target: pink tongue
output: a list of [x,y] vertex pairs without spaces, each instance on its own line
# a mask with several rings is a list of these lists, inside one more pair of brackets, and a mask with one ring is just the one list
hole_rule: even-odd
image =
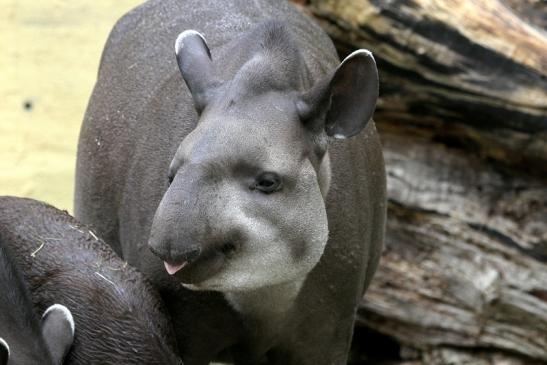
[[173,275],[184,267],[187,263],[188,262],[184,262],[180,264],[174,265],[172,265],[166,262],[164,262],[164,265],[167,272],[171,275]]

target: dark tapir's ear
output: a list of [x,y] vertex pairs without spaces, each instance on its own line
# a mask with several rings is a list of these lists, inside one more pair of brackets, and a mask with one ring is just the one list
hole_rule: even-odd
[[300,97],[296,104],[301,119],[306,123],[312,123],[312,129],[324,128],[327,135],[339,138],[346,138],[358,134],[366,125],[373,115],[378,97],[378,74],[376,64],[371,52],[364,50],[359,50],[349,54],[333,73],[317,83],[309,90]]
[[178,65],[184,79],[192,95],[197,110],[200,113],[207,104],[219,83],[217,82],[209,48],[203,35],[194,30],[186,30],[177,37],[175,44],[175,52]]
[[47,309],[43,314],[41,324],[42,330],[42,334],[52,358],[54,364],[62,364],[64,358],[72,345],[74,337],[74,321],[71,313],[64,305],[54,304]]
[[9,359],[10,353],[9,347],[6,341],[4,340],[0,337],[0,365],[7,365]]

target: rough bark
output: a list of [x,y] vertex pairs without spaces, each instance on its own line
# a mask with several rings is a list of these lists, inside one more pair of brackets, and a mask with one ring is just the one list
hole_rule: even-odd
[[545,2],[533,0],[390,0],[313,0],[306,2],[306,9],[314,15],[334,39],[342,54],[356,48],[367,48],[373,50],[380,69],[381,83],[381,97],[375,119],[379,121],[389,120],[401,124],[425,125],[436,132],[438,137],[464,144],[475,153],[507,164],[519,166],[525,164],[540,174],[546,172],[547,154],[547,35],[543,27],[547,22]]
[[360,307],[353,350],[354,364],[508,364],[517,365],[547,363],[547,31],[547,6],[544,1],[530,0],[296,0],[305,11],[313,15],[334,39],[341,56],[357,48],[372,49],[378,64],[381,81],[381,97],[375,117],[383,142],[387,167],[389,204],[386,247],[379,270]]
[[[445,346],[463,348],[485,348],[524,355],[536,359],[547,361],[547,190],[542,180],[502,173],[463,149],[451,148],[422,136],[400,135],[383,130],[388,179],[389,211],[386,246],[380,268],[360,308],[358,322],[390,336],[406,346],[427,351],[440,351]],[[425,364],[438,364],[434,360],[438,355],[423,358]]]

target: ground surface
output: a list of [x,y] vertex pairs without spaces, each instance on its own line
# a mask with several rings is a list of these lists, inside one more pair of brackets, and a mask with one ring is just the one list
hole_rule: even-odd
[[96,77],[100,54],[109,32],[114,23],[121,15],[141,2],[137,0],[40,0],[0,0],[0,195],[14,195],[31,197],[46,201],[62,209],[72,210],[73,184],[77,139],[84,111]]

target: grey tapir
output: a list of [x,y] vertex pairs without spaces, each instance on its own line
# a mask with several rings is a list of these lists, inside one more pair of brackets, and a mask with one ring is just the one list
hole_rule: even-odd
[[73,341],[74,335],[74,323],[71,313],[65,306],[58,304],[51,305],[44,313],[40,321],[36,316],[31,297],[21,273],[1,234],[0,235],[0,365],[56,365],[61,364]]
[[180,364],[171,323],[157,292],[140,273],[122,261],[107,244],[65,212],[35,200],[10,197],[0,197],[0,238],[2,245],[9,248],[22,272],[36,306],[40,310],[54,302],[64,303],[72,312],[77,328],[73,346],[65,360],[65,364]]
[[87,109],[79,140],[76,180],[75,216],[96,229],[129,263],[138,267],[159,288],[172,317],[184,364],[206,364],[218,357],[240,364],[345,364],[356,308],[378,264],[383,238],[385,215],[385,174],[380,142],[371,119],[378,94],[378,74],[373,56],[366,50],[355,51],[340,64],[330,38],[315,24],[286,1],[257,1],[150,0],[118,20],[108,39],[101,60],[98,79]]

